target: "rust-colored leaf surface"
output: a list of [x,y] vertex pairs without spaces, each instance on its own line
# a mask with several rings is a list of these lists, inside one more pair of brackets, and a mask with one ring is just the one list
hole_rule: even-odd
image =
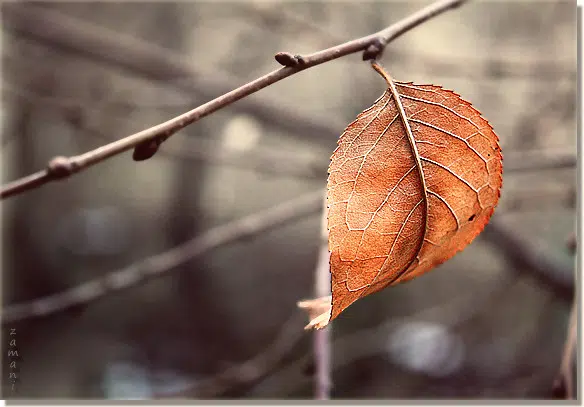
[[483,229],[488,222],[498,201],[502,184],[502,157],[497,137],[490,125],[471,104],[455,93],[437,86],[395,82],[375,63],[374,68],[385,77],[389,88],[371,107],[362,112],[341,136],[330,163],[327,195],[330,263],[332,278],[332,300],[324,310],[322,298],[317,304],[307,301],[298,305],[308,309],[312,320],[308,327],[322,328],[358,299],[392,285],[415,278],[447,260],[470,243]]

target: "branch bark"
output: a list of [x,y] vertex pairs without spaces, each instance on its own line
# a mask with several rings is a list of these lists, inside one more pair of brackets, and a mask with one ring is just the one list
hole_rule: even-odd
[[[12,182],[2,187],[0,194],[1,199],[18,194],[43,185],[49,182],[59,180],[86,169],[107,159],[131,149],[153,143],[159,144],[178,131],[208,115],[285,78],[304,70],[350,54],[363,51],[365,59],[373,59],[378,57],[388,43],[416,26],[441,13],[459,5],[466,0],[440,0],[426,7],[381,31],[312,54],[296,57],[298,63],[278,69],[168,121],[80,155],[69,157],[56,157],[50,161],[46,169]],[[31,13],[30,8],[23,10],[13,5],[4,5],[12,15],[21,16]],[[45,29],[52,31],[59,28],[49,25]],[[89,48],[91,44],[84,44]]]

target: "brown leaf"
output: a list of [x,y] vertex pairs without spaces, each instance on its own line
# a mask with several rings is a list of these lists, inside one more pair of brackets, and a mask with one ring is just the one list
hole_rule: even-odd
[[497,137],[490,125],[471,104],[453,92],[434,85],[416,85],[412,83],[395,82],[374,62],[373,67],[388,81],[388,89],[371,107],[362,112],[341,136],[330,163],[327,195],[330,262],[332,278],[332,304],[318,316],[313,315],[309,327],[322,328],[356,300],[389,286],[409,280],[426,272],[450,258],[465,247],[484,229],[498,201],[502,184],[502,157]]

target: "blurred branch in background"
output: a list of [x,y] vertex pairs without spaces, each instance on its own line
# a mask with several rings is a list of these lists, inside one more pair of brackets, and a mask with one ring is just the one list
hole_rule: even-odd
[[3,325],[29,318],[46,316],[61,311],[78,304],[85,304],[98,299],[104,295],[132,287],[154,277],[159,276],[170,271],[179,265],[196,256],[223,245],[266,231],[283,223],[294,220],[321,209],[323,191],[318,191],[300,197],[211,229],[179,246],[173,248],[163,253],[142,260],[121,270],[113,271],[71,289],[26,303],[22,304],[9,305],[2,310],[2,321]]
[[[6,198],[41,186],[49,182],[65,178],[130,149],[135,147],[134,158],[138,159],[136,153],[144,147],[150,148],[151,143],[155,143],[153,154],[161,143],[178,131],[208,115],[285,78],[311,67],[354,53],[364,51],[363,59],[374,59],[383,52],[386,45],[406,32],[433,17],[461,4],[465,0],[440,0],[379,32],[304,56],[294,56],[288,63],[277,60],[286,66],[263,76],[177,117],[155,126],[80,155],[72,157],[56,157],[49,162],[47,169],[27,176],[3,186],[0,192],[0,198]],[[8,10],[17,10],[15,15],[8,15],[17,22],[19,7],[6,6]],[[49,31],[56,28],[53,24],[44,28]],[[32,14],[28,9],[19,16]],[[84,38],[84,46],[89,48],[87,42],[89,38]],[[34,24],[35,28],[42,24]],[[277,55],[289,55],[281,53]]]
[[511,195],[505,195],[497,209],[497,214],[520,213],[524,213],[527,211],[540,211],[548,209],[556,209],[560,208],[569,209],[573,209],[575,205],[576,189],[575,185],[566,186],[563,185],[553,188],[548,187],[516,188]]
[[[224,244],[264,231],[270,228],[319,210],[322,202],[322,192],[318,191],[281,204],[275,207],[214,228],[196,238],[157,256],[153,256],[121,270],[109,273],[72,289],[27,303],[8,306],[2,313],[3,324],[28,318],[44,316],[66,309],[74,305],[85,303],[95,300],[108,293],[131,287],[144,281],[148,278],[167,272],[181,263],[195,256]],[[488,242],[498,247],[501,251],[512,263],[516,272],[525,273],[533,277],[546,288],[556,293],[558,297],[566,301],[572,301],[574,288],[571,270],[567,270],[548,259],[544,255],[530,247],[524,239],[495,218],[491,220],[481,235]]]
[[[315,368],[314,379],[315,396],[319,399],[330,398],[330,390],[332,386],[332,371],[364,356],[378,353],[384,348],[388,334],[398,326],[413,321],[426,319],[443,320],[445,324],[453,326],[467,322],[488,308],[487,303],[495,301],[499,297],[491,290],[485,295],[480,295],[478,301],[475,293],[463,295],[447,303],[428,308],[409,316],[392,318],[374,328],[333,339],[330,331],[331,327],[314,331],[313,335],[317,333],[327,333],[327,335],[315,336],[313,355],[307,354],[285,366],[273,377],[267,378],[268,382],[276,377],[289,375],[296,371],[305,371],[304,367],[314,358]],[[298,313],[284,323],[277,338],[265,351],[240,365],[232,367],[221,373],[194,383],[183,390],[157,394],[156,397],[210,397],[220,395],[235,386],[257,382],[275,370],[279,364],[302,337],[304,331],[299,328]],[[290,387],[301,384],[307,377],[301,377],[292,379],[288,377],[284,382]],[[330,358],[333,346],[340,351],[341,356],[334,364]],[[511,285],[513,281],[497,285],[502,293]],[[323,257],[319,257],[319,269],[329,269],[321,266]],[[325,291],[318,291],[316,295],[323,295]],[[451,312],[454,310],[464,310],[464,312]]]
[[552,291],[562,300],[570,303],[574,297],[574,271],[552,261],[546,255],[536,248],[529,244],[528,240],[520,235],[509,226],[504,223],[501,219],[494,217],[488,223],[480,237],[494,246],[503,253],[513,266],[513,270],[518,273],[522,273],[534,278],[538,283]]
[[306,333],[301,328],[304,315],[296,312],[290,319],[284,322],[278,336],[273,343],[256,356],[240,364],[230,367],[218,374],[194,382],[181,391],[162,392],[155,394],[155,398],[187,398],[191,397],[204,398],[216,397],[238,386],[248,385],[260,380],[274,370],[298,343]]
[[[334,362],[331,367],[333,371],[367,356],[378,355],[386,353],[388,338],[395,329],[410,322],[427,320],[437,322],[452,327],[459,326],[470,321],[491,308],[490,304],[494,303],[512,287],[518,276],[504,277],[504,281],[493,285],[497,288],[486,290],[486,293],[466,293],[455,297],[447,302],[428,307],[412,314],[400,317],[389,318],[375,327],[335,337],[332,342],[335,352]],[[270,387],[274,383],[281,382],[287,384],[282,390],[285,394],[291,393],[299,386],[310,379],[302,374],[306,366],[311,364],[311,354],[306,354],[272,374],[263,382],[258,385],[262,387]]]

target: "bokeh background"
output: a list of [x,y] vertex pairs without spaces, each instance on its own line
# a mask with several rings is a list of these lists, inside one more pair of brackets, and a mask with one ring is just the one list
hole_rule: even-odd
[[[320,241],[321,204],[298,204],[299,197],[324,191],[328,161],[342,129],[385,90],[383,81],[357,53],[299,73],[201,120],[167,140],[153,159],[137,163],[126,153],[62,181],[2,201],[3,355],[8,351],[7,332],[15,330],[19,355],[17,392],[12,390],[6,360],[3,364],[3,397],[48,398],[313,398],[314,390],[313,334],[302,330],[307,318],[295,305],[298,300],[313,297]],[[505,159],[502,198],[489,227],[467,249],[425,276],[368,297],[347,309],[334,323],[330,333],[332,398],[548,398],[560,364],[573,294],[574,255],[570,248],[576,222],[576,13],[574,1],[473,1],[429,21],[389,44],[380,62],[396,79],[438,84],[456,91],[482,111],[500,137]],[[430,2],[259,2],[2,3],[2,183],[44,168],[51,157],[76,155],[168,119],[278,67],[272,56],[277,52],[308,53],[380,30]],[[269,214],[266,230],[234,235],[231,227],[221,245],[213,245],[217,227],[252,213],[254,226]],[[38,301],[34,307],[25,304],[62,291],[68,300],[72,289],[88,282],[74,293],[95,299],[57,311]],[[174,264],[148,263],[148,259],[197,238]],[[127,280],[104,277],[133,264],[139,265]],[[284,214],[269,209],[292,199]],[[141,278],[158,266],[156,275]]]

